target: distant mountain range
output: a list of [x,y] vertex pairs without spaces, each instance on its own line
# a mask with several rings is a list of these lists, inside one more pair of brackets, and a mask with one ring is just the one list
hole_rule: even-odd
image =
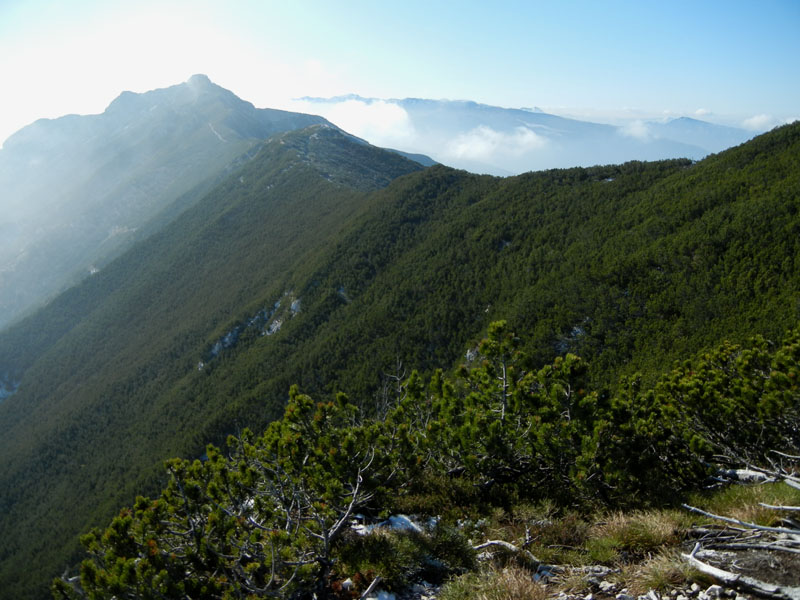
[[441,163],[479,173],[506,175],[544,169],[619,163],[631,160],[657,160],[682,157],[696,159],[744,142],[754,136],[752,132],[683,117],[666,121],[637,121],[625,126],[605,125],[547,114],[539,109],[511,109],[464,101],[434,100],[408,98],[386,100],[349,95],[331,98],[306,97],[299,99],[304,109],[322,114],[336,122],[339,115],[350,115],[362,107],[363,112],[379,122],[385,114],[384,126],[365,127],[365,133],[357,132],[375,144],[428,155]]

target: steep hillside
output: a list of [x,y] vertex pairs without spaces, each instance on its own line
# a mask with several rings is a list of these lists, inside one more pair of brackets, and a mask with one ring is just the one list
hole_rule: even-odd
[[62,289],[93,272],[137,238],[137,231],[157,215],[170,216],[162,211],[187,192],[194,191],[180,206],[203,194],[219,174],[234,160],[243,156],[257,143],[275,133],[326,122],[320,117],[254,107],[198,74],[182,84],[142,94],[123,92],[102,114],[89,116],[72,115],[53,120],[40,120],[12,135],[0,151],[0,328]]
[[[75,548],[74,536],[99,514],[108,514],[150,480],[164,456],[196,452],[202,445],[205,426],[220,414],[234,414],[226,408],[233,399],[218,399],[206,406],[171,402],[168,391],[196,372],[199,358],[209,351],[209,342],[232,317],[247,307],[254,313],[265,307],[256,302],[283,300],[287,276],[298,255],[312,253],[360,208],[368,191],[387,184],[394,177],[419,169],[419,165],[395,154],[373,148],[327,125],[271,138],[255,159],[170,225],[52,303],[49,307],[3,333],[3,371],[21,376],[20,391],[0,404],[3,451],[10,452],[1,469],[4,483],[0,503],[6,515],[0,529],[16,541],[2,550],[2,590],[17,589],[8,582],[21,578],[41,583],[53,568],[60,569]],[[44,537],[26,541],[33,529]]]
[[800,124],[783,128],[699,163],[683,160],[534,173],[507,179],[478,176],[438,166],[414,173],[418,165],[325,127],[274,137],[255,158],[170,225],[43,310],[0,335],[0,372],[17,391],[0,404],[0,491],[0,535],[9,542],[0,553],[0,589],[30,591],[67,565],[75,549],[74,535],[158,486],[159,462],[169,456],[201,456],[205,444],[247,426],[257,429],[280,415],[292,382],[315,394],[342,388],[369,411],[379,399],[386,376],[407,368],[451,367],[484,333],[490,321],[503,318],[524,334],[531,364],[541,364],[570,350],[591,363],[588,377],[595,389],[614,386],[619,374],[641,369],[651,380],[677,360],[726,338],[738,340],[757,332],[777,337],[798,320],[800,235]]

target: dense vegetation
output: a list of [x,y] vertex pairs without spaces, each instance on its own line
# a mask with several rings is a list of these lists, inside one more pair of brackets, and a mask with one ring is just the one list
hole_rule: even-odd
[[[208,441],[219,445],[245,428],[258,432],[285,413],[287,391],[294,382],[315,399],[343,390],[366,418],[381,412],[407,365],[420,370],[424,381],[439,367],[448,372],[466,352],[472,357],[493,320],[502,319],[521,336],[516,367],[537,382],[542,365],[551,365],[542,387],[554,387],[559,377],[581,380],[570,387],[577,417],[561,432],[556,407],[542,417],[542,440],[502,427],[473,462],[469,433],[489,428],[480,412],[454,412],[459,430],[443,428],[441,469],[463,471],[466,482],[482,473],[487,487],[507,490],[507,501],[542,488],[549,496],[585,498],[597,492],[614,502],[646,493],[629,473],[660,475],[648,450],[676,452],[670,477],[679,489],[701,476],[691,457],[719,440],[693,425],[672,436],[654,416],[673,414],[663,375],[676,360],[685,360],[726,340],[739,345],[756,333],[775,340],[797,324],[800,244],[800,125],[783,128],[698,163],[672,161],[541,172],[505,179],[477,176],[439,166],[426,169],[322,127],[274,138],[261,153],[168,227],[26,321],[0,334],[0,373],[19,383],[19,391],[1,403],[0,533],[7,542],[0,552],[0,586],[14,597],[42,594],[43,582],[79,558],[75,536],[109,518],[138,494],[155,494],[164,484],[161,463],[168,456],[200,457]],[[531,481],[504,470],[510,456],[525,465],[539,454],[566,462],[527,471]],[[585,450],[583,441],[604,434],[612,441],[623,430],[631,447],[603,444],[605,455]],[[442,487],[423,476],[417,498],[430,498],[429,512],[452,501],[427,493]],[[651,423],[626,401],[642,393],[653,389]],[[601,487],[581,489],[581,478]],[[743,442],[735,452],[756,451]],[[515,479],[522,488],[502,487]]]
[[[475,552],[458,526],[457,517],[483,517],[493,505],[513,510],[516,504],[552,499],[561,507],[596,504],[638,506],[663,502],[703,482],[712,454],[757,460],[771,447],[800,448],[800,330],[791,333],[783,343],[775,346],[758,337],[744,347],[726,345],[675,368],[652,389],[641,389],[635,380],[624,383],[619,394],[605,399],[583,388],[584,363],[571,353],[535,372],[522,369],[518,338],[501,322],[493,323],[471,366],[463,366],[454,381],[437,372],[426,386],[416,372],[396,387],[397,396],[380,419],[364,419],[342,393],[334,401],[316,403],[293,387],[285,414],[258,437],[247,431],[228,440],[229,456],[209,445],[205,461],[169,461],[169,483],[156,501],[140,497],[132,509],[124,509],[104,532],[98,530],[82,538],[91,556],[83,562],[79,581],[60,579],[54,583],[54,597],[128,598],[332,597],[345,579],[366,582],[379,575],[389,587],[406,584],[415,577],[441,577],[470,568]],[[400,555],[403,536],[355,536],[349,526],[357,513],[377,515],[410,509],[423,521],[438,519],[426,536],[419,532],[410,542],[419,546],[402,565],[386,564],[386,553]]]

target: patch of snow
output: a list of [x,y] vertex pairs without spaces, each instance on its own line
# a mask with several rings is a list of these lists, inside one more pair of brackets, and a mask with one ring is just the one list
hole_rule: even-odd
[[290,306],[290,310],[293,316],[299,312],[300,312],[301,302],[299,298],[293,301]]

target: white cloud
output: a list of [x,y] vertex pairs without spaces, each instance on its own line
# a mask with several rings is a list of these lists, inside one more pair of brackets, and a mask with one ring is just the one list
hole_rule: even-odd
[[755,115],[746,119],[742,123],[742,127],[748,130],[762,132],[771,129],[781,122],[773,117],[773,116],[765,114],[758,114],[760,115]]
[[643,141],[651,140],[651,133],[647,124],[647,123],[641,120],[634,120],[622,126],[620,133],[625,136],[634,138]]
[[500,132],[485,126],[479,126],[466,133],[458,135],[447,144],[444,151],[446,157],[454,159],[486,161],[497,162],[497,157],[519,157],[529,152],[538,150],[547,145],[547,139],[538,135],[529,128],[521,126],[509,132]]
[[713,114],[709,109],[703,108],[697,108],[699,109],[695,110],[694,115],[698,117],[704,117],[709,116]]
[[351,99],[340,102],[327,102],[297,101],[292,103],[291,110],[321,115],[347,132],[362,138],[377,146],[398,147],[402,149],[412,146],[416,137],[416,132],[409,116],[405,109],[395,103],[382,100],[364,100]]

